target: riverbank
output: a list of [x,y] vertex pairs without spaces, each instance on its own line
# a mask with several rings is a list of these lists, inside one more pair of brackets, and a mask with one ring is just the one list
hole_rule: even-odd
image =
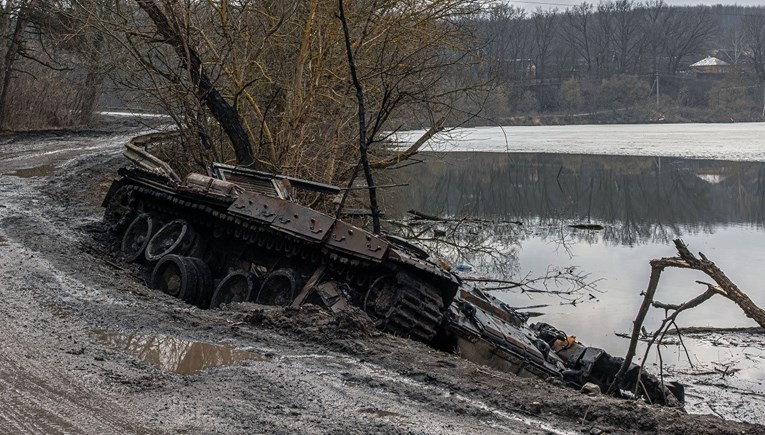
[[542,113],[491,118],[477,117],[461,127],[508,126],[548,126],[575,125],[642,124],[693,123],[719,123],[762,122],[765,118],[760,110],[742,110],[733,112],[727,111],[712,111],[705,109],[667,105],[658,108],[654,105],[647,105],[638,107],[599,110],[591,112],[570,112]]
[[[734,434],[762,432],[762,427],[600,396],[592,397],[538,379],[524,379],[476,365],[417,343],[376,332],[362,316],[333,317],[315,309],[289,310],[240,305],[226,311],[197,309],[145,287],[135,267],[121,263],[111,250],[114,244],[100,224],[102,192],[124,161],[120,156],[123,134],[92,136],[84,132],[41,144],[31,136],[11,144],[17,154],[1,163],[0,206],[0,294],[3,299],[0,332],[11,339],[0,350],[3,393],[0,397],[0,432],[49,433],[462,433],[667,433]],[[192,362],[207,354],[191,352],[218,343],[249,353],[252,358],[221,363],[187,375],[148,358],[158,354],[164,362]],[[9,173],[50,164],[51,170],[24,178]]]

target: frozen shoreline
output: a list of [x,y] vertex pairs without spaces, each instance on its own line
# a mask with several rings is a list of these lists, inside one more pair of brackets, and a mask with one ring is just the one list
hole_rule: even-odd
[[[529,152],[577,154],[677,157],[742,161],[765,161],[765,122],[751,123],[709,124],[631,124],[597,125],[531,126],[457,128],[443,133],[422,147],[421,151]],[[395,141],[407,144],[413,142],[423,134],[424,129],[397,133]]]

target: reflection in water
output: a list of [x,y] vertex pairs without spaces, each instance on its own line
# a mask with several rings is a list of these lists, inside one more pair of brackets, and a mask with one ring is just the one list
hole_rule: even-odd
[[[714,226],[741,223],[759,226],[765,221],[765,164],[756,162],[733,162],[656,157],[597,156],[552,154],[456,153],[424,153],[425,164],[412,165],[395,172],[396,181],[406,180],[410,188],[396,190],[386,209],[389,215],[395,216],[410,208],[436,215],[477,217],[504,220],[520,220],[529,225],[540,226],[555,235],[561,222],[595,222],[607,224],[602,239],[608,243],[629,245],[648,242],[665,242],[685,232],[706,234]],[[588,236],[586,232],[577,232],[574,237]]]
[[474,220],[457,220],[452,222],[410,221],[394,230],[398,234],[409,240],[415,241],[424,247],[430,253],[452,265],[468,265],[482,272],[509,279],[518,273],[518,251],[526,230],[521,226],[510,223],[497,223]]
[[93,334],[101,342],[117,349],[128,352],[164,370],[180,374],[192,374],[207,368],[228,365],[232,365],[244,360],[259,361],[265,361],[266,357],[248,351],[238,350],[229,345],[219,345],[201,342],[192,342],[175,337],[152,334],[128,334],[106,331],[97,331]]
[[[392,191],[385,208],[389,216],[403,215],[411,207],[430,215],[469,216],[489,221],[478,224],[467,220],[459,232],[450,233],[436,223],[429,228],[418,225],[405,230],[426,237],[427,246],[452,262],[467,262],[477,267],[476,272],[504,279],[543,276],[552,268],[576,267],[598,282],[599,293],[575,307],[555,297],[550,299],[513,292],[499,292],[495,295],[514,306],[546,304],[544,320],[568,331],[576,331],[584,341],[618,351],[627,344],[611,333],[628,331],[650,273],[649,260],[676,254],[670,240],[682,236],[692,250],[706,253],[759,305],[765,305],[765,293],[754,291],[761,286],[760,270],[765,266],[765,253],[760,249],[765,243],[765,163],[735,162],[644,157],[481,153],[425,153],[426,164],[413,165],[396,172],[397,182],[408,181],[411,188]],[[750,323],[735,304],[716,299],[684,314],[681,322],[688,326],[746,326]],[[693,272],[676,270],[664,275],[657,298],[665,303],[682,303],[700,294]],[[606,227],[601,231],[578,230],[566,226],[573,222],[598,222]],[[495,222],[520,220],[524,225],[499,224]],[[596,323],[581,322],[581,318],[598,318]],[[658,312],[648,320],[660,320]],[[454,233],[458,240],[448,239]]]
[[[395,183],[408,182],[411,188],[389,191],[385,209],[388,216],[399,217],[412,207],[426,214],[451,217],[460,224],[454,232],[446,222],[408,222],[401,232],[424,241],[428,248],[454,262],[468,262],[476,267],[476,273],[511,280],[543,276],[552,268],[577,267],[598,282],[596,291],[579,292],[575,305],[561,296],[512,290],[492,292],[505,303],[517,307],[531,307],[544,315],[537,319],[554,325],[586,343],[623,356],[630,342],[613,333],[629,333],[650,274],[649,260],[676,254],[670,240],[681,236],[693,251],[706,253],[758,306],[765,306],[761,272],[765,266],[765,175],[765,163],[712,161],[672,158],[496,153],[425,153],[425,162],[395,172]],[[689,412],[713,413],[738,420],[759,421],[765,417],[762,365],[765,361],[762,336],[724,334],[720,337],[697,335],[661,347],[665,374],[686,383]],[[718,296],[678,317],[678,326],[751,327],[752,323],[733,302]],[[695,281],[708,278],[695,271],[674,269],[663,274],[655,299],[677,305],[696,297],[706,289]],[[663,310],[650,310],[644,326],[650,331],[658,327],[664,317]],[[599,223],[605,227],[600,232],[569,228],[571,223]],[[654,351],[646,362],[648,369],[659,373],[659,358]],[[519,220],[523,225],[505,223]]]
[[14,176],[22,178],[44,177],[52,175],[55,170],[54,165],[50,164],[46,164],[34,167],[18,169],[8,174]]

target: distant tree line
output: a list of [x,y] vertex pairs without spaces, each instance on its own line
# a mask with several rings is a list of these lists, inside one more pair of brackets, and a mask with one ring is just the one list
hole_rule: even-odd
[[[227,0],[212,2],[157,0],[0,0],[0,129],[43,128],[87,123],[103,93],[124,92],[131,96],[129,105],[167,112],[190,133],[185,140],[217,154],[215,158],[253,159],[268,170],[291,170],[310,166],[324,169],[319,178],[329,181],[348,170],[335,164],[355,154],[345,146],[355,134],[357,98],[349,76],[336,0],[307,0],[298,2]],[[765,7],[711,6],[675,7],[658,0],[608,0],[561,9],[527,11],[497,0],[434,0],[423,2],[361,0],[347,3],[349,32],[365,95],[368,137],[374,143],[385,139],[385,133],[401,128],[427,128],[444,115],[448,124],[501,122],[526,115],[582,115],[582,122],[613,121],[615,116],[642,121],[675,111],[692,120],[721,120],[761,116],[765,75]],[[733,65],[728,75],[720,80],[699,79],[688,73],[689,65],[711,54]],[[231,134],[244,150],[237,155],[220,154],[213,145],[231,141]],[[214,100],[220,108],[229,105],[226,115],[217,120],[205,102]],[[225,120],[238,121],[243,127],[238,131]],[[657,73],[660,99],[656,105]]]
[[[487,107],[487,117],[559,111],[570,112],[606,109],[620,109],[649,102],[648,96],[655,95],[656,77],[658,73],[660,90],[670,99],[666,103],[692,107],[719,107],[721,102],[728,108],[762,106],[762,85],[765,80],[765,7],[714,6],[678,7],[668,5],[662,0],[605,0],[598,4],[584,3],[564,10],[554,9],[529,11],[501,2],[494,3],[474,22],[483,44],[476,49],[481,52],[482,64],[472,73],[494,79],[497,86],[495,95]],[[713,55],[733,66],[724,81],[696,80],[688,71],[689,65],[707,56]]]

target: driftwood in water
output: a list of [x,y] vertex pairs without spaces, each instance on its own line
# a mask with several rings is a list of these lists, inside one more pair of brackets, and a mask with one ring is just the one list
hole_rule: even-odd
[[603,230],[604,228],[602,225],[598,224],[571,224],[567,226],[574,229],[591,230]]
[[418,153],[420,148],[437,133],[440,132],[445,121],[445,117],[441,117],[432,125],[428,131],[406,150],[388,159],[371,163],[371,167],[376,169],[387,168],[410,158]]
[[415,217],[415,219],[442,222],[446,222],[454,220],[440,217],[439,216],[431,215],[417,211],[417,210],[412,209],[407,212]]
[[[613,393],[626,373],[634,357],[642,326],[648,311],[651,306],[664,309],[668,312],[673,309],[672,315],[667,315],[661,326],[654,334],[650,343],[654,343],[659,336],[663,337],[670,326],[676,326],[674,322],[677,316],[681,312],[699,305],[716,294],[723,296],[733,301],[743,310],[747,317],[752,318],[761,328],[765,328],[765,311],[759,307],[726,276],[724,272],[700,252],[698,258],[690,251],[682,240],[676,238],[674,242],[679,256],[650,260],[651,272],[648,287],[645,293],[644,298],[633,325],[629,348],[622,365],[609,389],[609,393]],[[661,274],[666,267],[672,267],[697,270],[703,272],[713,280],[714,284],[700,281],[696,281],[708,288],[705,292],[693,299],[685,303],[677,305],[663,304],[653,301]]]

